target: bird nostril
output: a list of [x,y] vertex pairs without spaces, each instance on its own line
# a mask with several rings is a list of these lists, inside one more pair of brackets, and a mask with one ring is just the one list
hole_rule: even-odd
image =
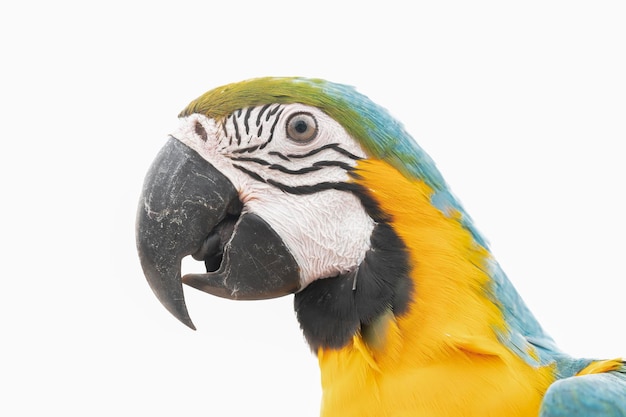
[[206,142],[208,138],[208,135],[205,129],[200,122],[196,121],[194,128],[195,132],[202,140],[202,141]]

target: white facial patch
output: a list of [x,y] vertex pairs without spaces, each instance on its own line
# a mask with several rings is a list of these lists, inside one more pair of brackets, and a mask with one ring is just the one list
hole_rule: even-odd
[[266,220],[285,242],[301,268],[301,283],[303,288],[315,279],[330,277],[353,270],[363,261],[365,254],[370,247],[370,237],[375,223],[364,211],[358,198],[348,191],[327,190],[309,195],[296,195],[269,193],[264,201],[252,200],[248,205],[251,211],[256,213]]
[[318,109],[298,104],[273,104],[236,111],[225,119],[218,121],[196,114],[181,119],[181,125],[173,136],[192,148],[223,173],[234,185],[244,206],[244,212],[252,212],[263,218],[279,234],[300,266],[302,288],[316,279],[335,276],[355,269],[363,260],[370,245],[370,239],[375,223],[365,211],[358,196],[349,189],[349,172],[360,158],[365,158],[366,154],[356,141],[334,120]]

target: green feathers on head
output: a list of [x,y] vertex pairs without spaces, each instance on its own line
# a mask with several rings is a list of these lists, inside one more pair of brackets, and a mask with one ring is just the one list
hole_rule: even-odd
[[319,93],[325,81],[316,79],[288,78],[276,78],[268,77],[248,80],[219,87],[207,92],[193,101],[180,113],[179,118],[195,113],[203,114],[219,121],[238,109],[274,103],[286,104],[295,102],[318,107],[323,109],[334,104],[330,100],[326,99],[324,95]]
[[368,153],[387,162],[408,176],[424,180],[435,190],[445,189],[445,184],[439,172],[430,158],[396,120],[382,107],[376,104],[350,86],[333,83],[320,79],[311,79],[295,77],[267,77],[253,79],[226,85],[207,92],[190,103],[178,116],[183,117],[196,113],[218,120],[221,120],[237,110],[249,107],[277,103],[283,104],[298,103],[319,108],[343,126],[350,135],[360,142]]

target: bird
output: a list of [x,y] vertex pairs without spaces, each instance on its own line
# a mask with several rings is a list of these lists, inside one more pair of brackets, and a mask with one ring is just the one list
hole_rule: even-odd
[[[620,358],[575,358],[562,351],[530,311],[492,253],[486,241],[430,157],[392,114],[350,85],[303,77],[259,77],[217,87],[194,99],[178,116],[180,122],[148,168],[139,200],[135,227],[138,255],[147,282],[163,306],[186,326],[195,329],[185,304],[183,284],[215,296],[233,300],[263,300],[293,294],[295,314],[307,344],[319,362],[322,392],[321,417],[409,416],[608,417],[626,416],[626,363]],[[191,256],[205,265],[206,273],[181,274],[181,259]]]

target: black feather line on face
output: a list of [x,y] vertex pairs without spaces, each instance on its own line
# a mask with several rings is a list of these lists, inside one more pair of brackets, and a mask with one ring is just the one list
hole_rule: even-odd
[[253,107],[248,107],[245,114],[244,121],[244,125],[246,133],[246,135],[248,135],[250,130],[249,127],[249,120]]
[[378,223],[372,233],[371,247],[357,270],[344,275],[314,281],[303,290],[295,295],[294,307],[304,335],[313,351],[317,352],[319,348],[339,349],[349,343],[352,337],[386,311],[391,310],[396,317],[407,311],[413,290],[413,285],[409,276],[410,268],[406,246],[389,225],[385,223]]
[[362,159],[362,158],[342,148],[339,144],[332,143],[330,144],[324,145],[320,147],[306,153],[302,154],[290,154],[286,156],[289,158],[307,158],[323,151],[329,149],[333,150],[349,158],[354,160],[358,160]]
[[262,107],[257,116],[256,125],[257,127],[260,126],[261,122],[261,118],[264,112],[269,108],[271,104],[267,104]]

